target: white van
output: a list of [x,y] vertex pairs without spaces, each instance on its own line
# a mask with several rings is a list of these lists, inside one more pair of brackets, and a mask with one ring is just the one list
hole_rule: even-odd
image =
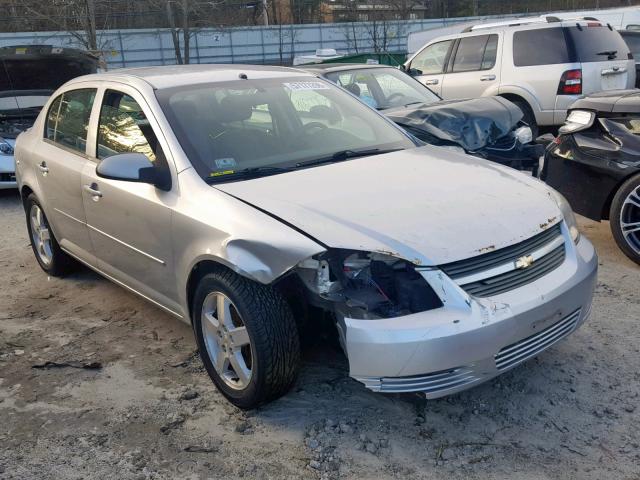
[[496,95],[502,96],[518,104],[523,111],[526,122],[533,126],[559,125],[564,122],[567,108],[581,95],[603,90],[633,88],[635,84],[635,63],[628,47],[618,32],[611,26],[591,18],[571,20],[560,20],[556,16],[473,26],[461,33],[440,37],[432,40],[406,62],[404,69],[445,99],[456,99]]

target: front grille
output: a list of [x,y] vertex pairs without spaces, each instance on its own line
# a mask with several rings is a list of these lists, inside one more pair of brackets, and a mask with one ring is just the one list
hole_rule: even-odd
[[355,378],[362,382],[369,388],[375,391],[388,393],[421,392],[432,394],[458,387],[471,383],[479,379],[470,367],[459,367],[448,370],[416,376],[404,377],[362,378]]
[[553,325],[533,335],[501,349],[498,354],[494,355],[497,369],[502,371],[515,366],[533,357],[568,335],[574,330],[580,317],[581,310],[579,309]]
[[15,182],[16,180],[15,174],[13,173],[0,173],[0,182]]
[[[532,254],[562,237],[561,226],[558,224],[531,238],[517,244],[472,258],[440,266],[441,270],[460,285],[468,294],[480,297],[485,297],[500,294],[528,284],[547,274],[562,264],[565,258],[565,247],[563,241],[555,248],[533,262],[528,268],[516,269],[514,265],[519,258]],[[492,275],[489,271],[499,267],[508,269]],[[482,277],[482,272],[488,272],[488,276]],[[465,279],[477,276],[481,276],[467,281]]]

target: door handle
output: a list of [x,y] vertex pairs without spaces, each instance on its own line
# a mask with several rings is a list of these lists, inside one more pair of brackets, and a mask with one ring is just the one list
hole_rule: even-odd
[[601,71],[601,75],[603,76],[619,74],[628,72],[626,67],[621,67],[615,66],[613,67],[608,69],[604,69]]
[[83,186],[83,190],[88,193],[92,196],[94,201],[98,201],[102,196],[102,193],[98,190],[98,186],[95,182],[90,185],[85,185]]
[[424,81],[425,85],[435,85],[439,84],[439,80],[437,79],[429,79]]
[[46,166],[46,162],[42,161],[38,166],[39,169],[43,175],[43,176],[47,176],[46,175],[49,171],[48,167]]
[[496,78],[496,76],[494,75],[484,75],[480,77],[480,81],[494,81]]

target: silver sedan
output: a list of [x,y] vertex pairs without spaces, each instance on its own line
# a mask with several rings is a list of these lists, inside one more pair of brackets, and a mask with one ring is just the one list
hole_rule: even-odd
[[300,358],[299,334],[321,319],[331,318],[349,361],[350,375],[375,392],[421,392],[432,398],[466,389],[514,367],[570,334],[589,316],[598,260],[591,243],[578,232],[571,210],[560,195],[535,180],[508,168],[436,147],[420,146],[412,137],[338,87],[311,74],[285,68],[205,65],[132,69],[77,78],[60,88],[44,107],[32,129],[20,135],[16,147],[17,177],[36,260],[49,275],[64,275],[80,262],[192,325],[202,360],[214,383],[232,403],[247,409],[283,395],[295,380]]

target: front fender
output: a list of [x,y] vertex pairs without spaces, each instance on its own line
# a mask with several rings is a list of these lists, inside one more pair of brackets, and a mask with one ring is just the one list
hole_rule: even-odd
[[179,302],[183,307],[187,319],[189,309],[187,287],[191,274],[200,262],[212,262],[222,265],[247,278],[263,284],[270,284],[303,260],[326,250],[320,243],[286,225],[277,219],[218,190],[204,184],[194,171],[190,170],[180,173],[181,191],[193,193],[177,204],[172,216],[172,233],[176,270],[177,290],[180,294]]

